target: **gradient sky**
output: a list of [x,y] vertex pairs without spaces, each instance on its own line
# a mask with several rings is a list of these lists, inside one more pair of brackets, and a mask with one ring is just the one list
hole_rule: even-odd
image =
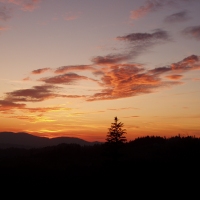
[[116,115],[127,131],[126,136],[128,140],[149,135],[171,137],[179,134],[183,136],[193,135],[200,138],[200,0],[0,0],[0,73],[0,131],[26,132],[35,135],[45,137],[57,137],[62,136],[77,137],[90,141],[105,141],[108,130]]

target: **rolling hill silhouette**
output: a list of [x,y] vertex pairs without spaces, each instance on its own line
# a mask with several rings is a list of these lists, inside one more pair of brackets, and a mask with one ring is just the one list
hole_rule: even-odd
[[62,143],[71,144],[78,144],[82,146],[87,145],[93,145],[95,144],[102,143],[97,141],[93,142],[89,142],[79,138],[73,137],[62,137],[50,138],[35,136],[27,133],[21,132],[17,133],[11,132],[0,132],[0,148],[8,148],[12,147],[19,148],[40,148],[48,146],[52,146],[57,145]]

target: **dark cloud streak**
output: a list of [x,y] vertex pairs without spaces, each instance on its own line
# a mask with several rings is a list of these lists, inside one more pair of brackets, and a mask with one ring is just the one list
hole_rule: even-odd
[[0,9],[0,21],[5,21],[11,18],[11,10],[9,9],[5,6],[1,6]]
[[78,81],[83,80],[89,80],[96,81],[93,79],[91,79],[85,76],[81,76],[77,74],[73,73],[68,73],[60,75],[47,78],[42,78],[38,80],[41,81],[42,81],[46,83],[55,84],[74,84]]
[[68,66],[64,66],[57,68],[54,72],[57,74],[62,74],[67,72],[80,71],[88,70],[91,71],[95,71],[95,68],[91,67],[93,66],[87,65],[70,65]]
[[127,41],[133,43],[141,42],[142,44],[147,42],[151,42],[155,43],[159,41],[168,41],[170,38],[167,32],[163,30],[159,29],[155,29],[153,33],[134,33],[123,36],[119,36],[115,39],[122,41]]
[[11,101],[7,100],[0,100],[0,110],[1,112],[4,111],[12,109],[21,108],[23,108],[27,105],[23,103],[24,104],[15,103]]
[[116,37],[116,40],[128,43],[128,52],[127,50],[120,54],[110,54],[103,56],[97,56],[92,58],[91,61],[92,61],[94,65],[99,65],[108,66],[123,63],[128,61],[134,58],[142,53],[151,47],[155,45],[170,41],[171,41],[170,34],[169,36],[168,32],[161,29],[157,29],[152,32],[154,33],[132,33],[124,36],[120,36]]
[[192,27],[188,27],[183,30],[182,29],[182,34],[184,34],[184,35],[195,39],[200,40],[200,26],[190,26]]
[[176,63],[172,63],[171,65],[162,67],[155,68],[151,70],[149,70],[149,73],[152,74],[156,75],[161,74],[168,72],[185,72],[187,71],[200,69],[200,60],[199,56],[195,55],[191,55]]
[[172,40],[168,32],[164,30],[160,29],[156,29],[151,33],[133,33],[122,36],[120,36],[116,37],[116,40],[123,42],[124,42],[127,44],[128,44],[129,51],[125,54],[130,60],[130,58],[134,58],[145,52],[149,49],[156,45],[159,45],[167,42],[171,42]]
[[[137,9],[131,11],[130,16],[131,19],[136,20],[140,18],[145,16],[146,15],[151,12],[155,12],[161,9],[162,9],[167,6],[173,7],[178,5],[180,2],[180,4],[184,2],[187,3],[187,2],[190,3],[197,2],[200,0],[146,0],[144,4]],[[178,16],[173,16],[177,19],[175,20],[178,20]],[[184,17],[186,17],[185,15]]]
[[180,11],[182,12],[175,13],[166,17],[164,20],[164,22],[169,23],[171,23],[184,22],[190,19],[188,15],[187,16],[187,11]]
[[94,64],[99,65],[107,65],[114,64],[129,60],[130,58],[131,60],[131,56],[127,54],[108,54],[110,55],[102,56],[98,56],[91,59],[93,60],[91,60]]
[[61,88],[51,85],[43,85],[41,86],[34,86],[34,87],[30,89],[26,89],[14,90],[16,91],[6,93],[6,97],[5,100],[12,102],[36,102],[43,101],[47,99],[58,97],[61,96],[53,92]]
[[34,70],[30,73],[35,74],[40,74],[50,70],[50,68],[43,68],[41,69]]

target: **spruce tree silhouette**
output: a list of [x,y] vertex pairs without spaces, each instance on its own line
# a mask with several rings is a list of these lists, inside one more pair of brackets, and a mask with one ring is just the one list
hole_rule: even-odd
[[106,143],[113,143],[117,144],[124,143],[127,141],[126,137],[123,135],[126,134],[126,129],[123,129],[123,126],[124,124],[120,122],[118,124],[118,119],[116,116],[114,119],[114,123],[111,123],[111,127],[107,129],[109,130],[107,134]]
[[[126,132],[126,129],[123,129],[123,125],[125,125],[121,122],[117,122],[119,121],[117,117],[115,117],[113,123],[111,123],[111,127],[107,129],[109,130],[108,131],[105,144],[106,148],[106,155],[110,166],[111,163],[111,169],[114,165],[115,166],[115,170],[118,170],[118,166],[120,159],[123,155],[122,154],[122,148],[127,140],[125,136]],[[117,174],[117,171],[116,172]]]

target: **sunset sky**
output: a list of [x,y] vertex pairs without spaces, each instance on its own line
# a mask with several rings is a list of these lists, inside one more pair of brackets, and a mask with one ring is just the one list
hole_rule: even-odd
[[50,138],[64,136],[81,138],[88,141],[105,141],[108,130],[116,115],[127,131],[126,136],[128,140],[133,140],[138,137],[148,136],[161,136],[169,137],[179,135],[186,136],[190,135],[200,137],[200,4],[200,0],[0,0],[0,120],[0,131],[25,132],[38,136]]

